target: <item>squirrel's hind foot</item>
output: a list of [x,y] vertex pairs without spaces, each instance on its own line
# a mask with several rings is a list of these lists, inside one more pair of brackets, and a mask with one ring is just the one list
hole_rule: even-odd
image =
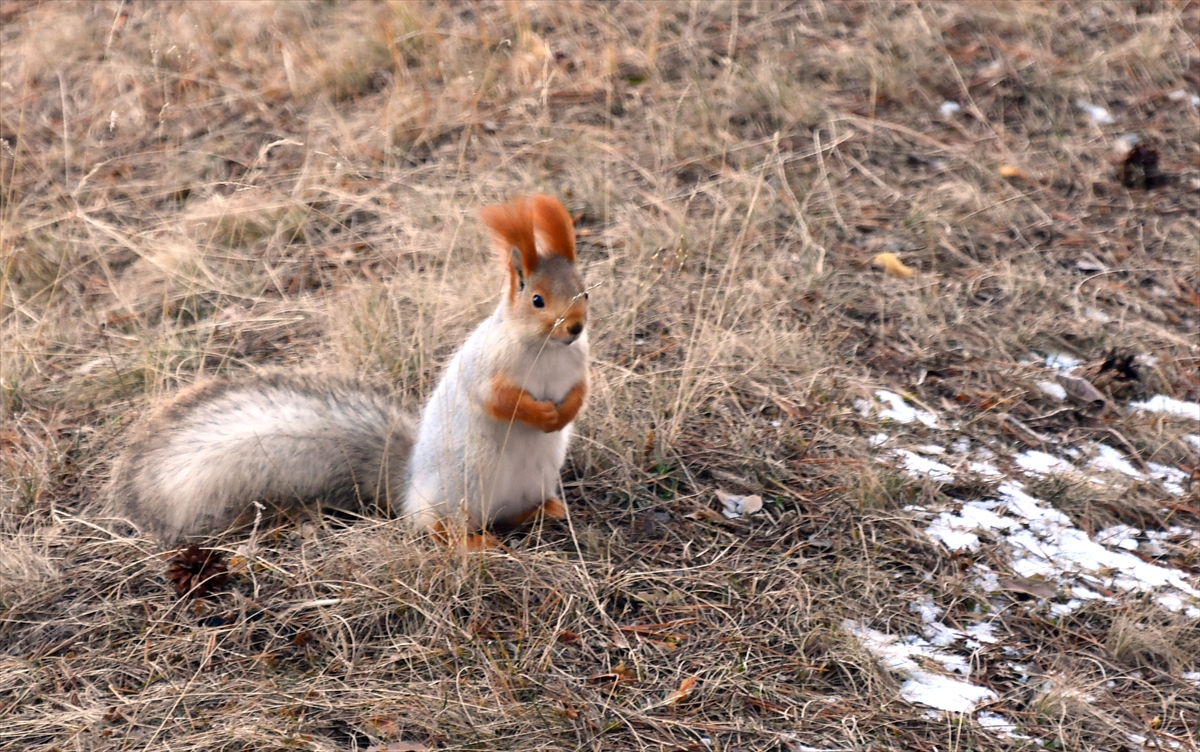
[[556,498],[551,497],[547,499],[539,506],[521,513],[504,521],[504,527],[517,527],[540,517],[555,520],[565,520],[568,515],[566,505]]
[[498,538],[487,532],[467,532],[461,528],[448,527],[443,520],[439,520],[430,525],[430,532],[435,540],[440,544],[448,547],[452,546],[464,551],[480,551],[502,546]]

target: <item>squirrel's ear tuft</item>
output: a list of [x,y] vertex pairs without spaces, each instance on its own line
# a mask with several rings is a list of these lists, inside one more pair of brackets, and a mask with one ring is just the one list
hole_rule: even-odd
[[[529,201],[524,198],[518,198],[508,203],[486,207],[481,210],[482,221],[491,231],[502,262],[513,276],[514,288],[518,277],[530,277],[537,265],[538,259],[536,249],[532,211]],[[518,258],[521,268],[515,268]]]
[[571,216],[565,207],[556,199],[548,195],[538,194],[529,199],[532,207],[534,229],[543,246],[544,252],[548,254],[560,255],[571,263],[575,263],[575,234]]

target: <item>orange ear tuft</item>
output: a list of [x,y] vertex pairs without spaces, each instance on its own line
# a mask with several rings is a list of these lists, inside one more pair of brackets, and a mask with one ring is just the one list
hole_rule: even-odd
[[519,250],[523,274],[527,277],[533,273],[538,261],[535,242],[533,216],[529,201],[524,198],[519,198],[505,204],[485,207],[481,211],[482,222],[491,230],[501,258],[506,268],[511,268],[511,255],[514,248]]
[[543,243],[544,250],[548,253],[562,256],[571,263],[575,263],[575,234],[571,216],[564,206],[556,199],[543,193],[531,197],[534,229]]

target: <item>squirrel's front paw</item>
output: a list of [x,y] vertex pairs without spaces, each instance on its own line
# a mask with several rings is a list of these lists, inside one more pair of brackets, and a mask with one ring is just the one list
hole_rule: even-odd
[[574,421],[583,404],[586,393],[586,383],[582,381],[574,386],[557,408],[558,414],[555,430],[561,430]]
[[553,402],[547,401],[534,401],[529,409],[530,424],[545,432],[552,432],[558,430],[559,416],[559,410]]

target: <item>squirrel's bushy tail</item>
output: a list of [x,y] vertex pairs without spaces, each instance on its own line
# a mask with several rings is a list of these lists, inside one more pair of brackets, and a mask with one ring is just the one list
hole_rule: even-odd
[[356,382],[325,377],[272,374],[233,382],[219,378],[184,391],[145,421],[116,464],[109,493],[117,512],[165,543],[219,532],[234,524],[252,522],[257,511],[254,501],[265,505],[267,514],[315,505],[354,511],[377,507],[400,509],[413,437],[411,424],[388,396]]

